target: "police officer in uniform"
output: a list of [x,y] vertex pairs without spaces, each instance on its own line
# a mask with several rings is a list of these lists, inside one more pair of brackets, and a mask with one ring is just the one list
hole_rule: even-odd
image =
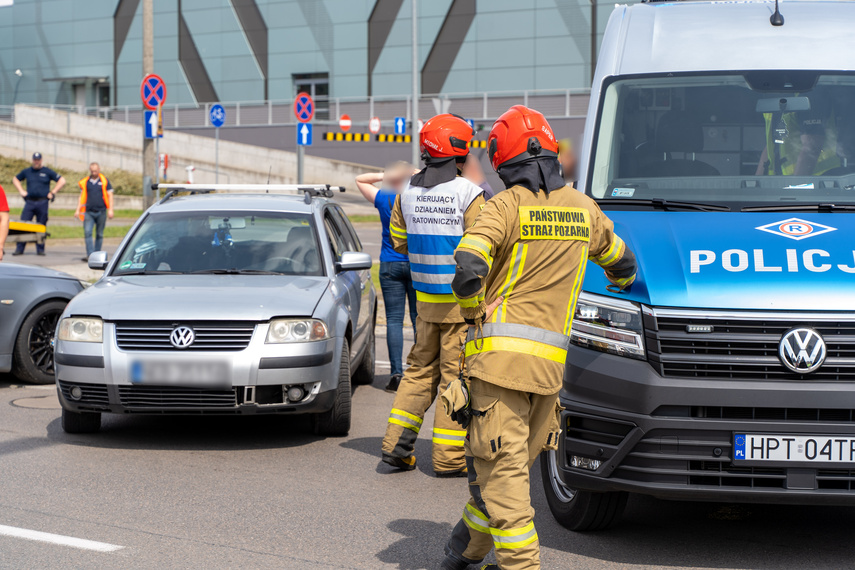
[[[559,172],[558,146],[551,128],[541,113],[517,104],[495,122],[487,140],[491,163],[508,189],[487,202],[475,225],[467,230],[455,253],[456,273],[451,287],[469,327],[465,348],[466,384],[455,381],[442,398],[453,418],[470,417],[465,447],[471,497],[445,549],[444,570],[459,570],[480,562],[493,547],[499,567],[508,570],[540,568],[539,545],[530,501],[529,470],[542,449],[556,449],[561,429],[558,393],[562,383],[572,321],[588,260],[603,267],[615,291],[628,287],[635,280],[636,260],[594,200],[566,185]],[[454,397],[455,392],[469,391],[462,397]]]
[[[53,199],[66,183],[65,178],[61,176],[50,168],[43,166],[42,154],[36,151],[32,156],[32,165],[19,173],[12,181],[14,186],[25,200],[25,204],[21,216],[21,221],[28,222],[35,217],[37,224],[46,224],[48,220],[48,214],[49,202]],[[18,242],[13,255],[22,255],[27,242]],[[43,243],[36,243],[37,255],[45,255]],[[51,181],[57,182],[52,191],[50,188]],[[26,180],[26,191],[22,186],[21,182]]]
[[[465,230],[473,224],[485,202],[482,189],[460,175],[474,131],[464,119],[450,114],[440,114],[428,120],[419,133],[425,168],[413,176],[407,189],[395,201],[389,227],[393,247],[400,253],[409,255],[411,275],[417,298],[416,342],[407,359],[409,365],[397,391],[382,444],[382,461],[403,470],[415,469],[414,445],[426,412],[436,397],[458,374],[458,355],[466,334],[466,325],[452,294],[451,285],[455,270],[453,254]],[[435,415],[432,443],[433,469],[438,476],[454,476],[466,472],[462,446],[466,432],[439,410]]]

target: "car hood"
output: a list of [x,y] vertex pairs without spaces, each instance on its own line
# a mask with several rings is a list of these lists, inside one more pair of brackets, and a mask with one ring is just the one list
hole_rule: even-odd
[[44,267],[5,262],[0,264],[0,278],[5,277],[51,278],[65,279],[79,281],[77,278],[67,273]]
[[607,215],[615,222],[615,230],[636,255],[639,264],[638,279],[629,292],[614,294],[606,292],[607,281],[601,269],[589,263],[583,289],[589,292],[619,297],[653,306],[691,308],[779,310],[854,310],[855,305],[855,217],[846,213],[825,214],[607,211]]
[[149,275],[145,276],[105,277],[76,297],[67,309],[67,314],[100,316],[106,320],[169,320],[173,319],[192,320],[249,320],[262,321],[278,316],[311,316],[329,283],[328,277],[280,276],[199,275]]

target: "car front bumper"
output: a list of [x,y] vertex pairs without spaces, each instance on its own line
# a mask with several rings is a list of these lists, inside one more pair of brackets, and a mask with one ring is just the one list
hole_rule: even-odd
[[[264,344],[266,330],[257,330],[246,349],[230,351],[191,351],[167,350],[125,351],[118,348],[111,323],[104,323],[104,343],[57,342],[55,352],[56,374],[60,403],[67,410],[78,412],[131,413],[148,414],[191,414],[314,413],[327,411],[332,407],[338,383],[340,358],[342,347],[341,339],[334,338],[322,341],[286,344]],[[225,371],[225,377],[211,383],[200,377],[193,380],[139,381],[131,371],[137,364],[165,362],[183,366],[202,366],[215,362]],[[285,392],[291,386],[301,386],[306,395],[297,402],[289,401]],[[80,387],[81,394],[75,390],[76,400],[71,391],[74,386]]]
[[[557,456],[560,475],[569,488],[599,492],[628,491],[669,499],[802,504],[855,504],[855,466],[820,465],[746,466],[732,462],[734,433],[751,433],[855,436],[855,387],[846,382],[776,381],[753,381],[700,378],[663,378],[646,362],[609,355],[574,346],[570,348],[564,389],[561,393],[563,435]],[[570,466],[572,456],[595,459],[602,462],[595,471]]]

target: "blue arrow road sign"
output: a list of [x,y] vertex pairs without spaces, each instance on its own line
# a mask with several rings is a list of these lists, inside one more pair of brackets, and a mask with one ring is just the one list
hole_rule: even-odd
[[402,135],[406,133],[406,119],[403,117],[397,117],[394,119],[395,131],[395,135]]
[[466,119],[467,122],[474,131],[475,128],[475,121],[471,119]]
[[297,144],[300,146],[312,146],[312,131],[313,131],[311,123],[303,123],[297,127]]
[[157,116],[157,112],[155,111],[146,110],[144,115],[145,137],[147,139],[157,138],[158,126]]
[[222,105],[218,104],[214,104],[210,109],[210,118],[211,124],[215,127],[219,128],[224,124],[226,116],[226,112]]

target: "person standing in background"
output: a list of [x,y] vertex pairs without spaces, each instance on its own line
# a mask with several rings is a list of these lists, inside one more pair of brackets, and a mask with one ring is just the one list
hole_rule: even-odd
[[9,206],[2,186],[0,186],[0,261],[3,261],[5,241],[8,235],[10,215],[9,214]]
[[[26,200],[21,216],[21,221],[29,223],[35,216],[37,224],[47,224],[49,204],[67,182],[64,178],[50,168],[43,166],[42,154],[36,151],[32,156],[32,165],[19,173],[12,181],[19,194]],[[23,255],[26,242],[18,242],[13,255]],[[45,255],[44,243],[36,243],[37,255]],[[21,184],[25,179],[28,185],[25,191]],[[56,181],[54,189],[50,189],[50,181]]]
[[[89,256],[95,251],[101,251],[104,230],[107,218],[111,219],[115,216],[112,204],[113,189],[110,182],[100,171],[100,166],[97,162],[93,162],[89,165],[90,175],[80,180],[78,184],[81,190],[78,207],[75,214],[84,224],[84,235],[87,255],[82,260],[87,261]],[[93,228],[95,232],[95,238],[93,244]]]
[[[397,197],[407,185],[413,172],[413,165],[402,161],[388,165],[384,172],[368,173],[357,176],[356,180],[357,186],[363,196],[377,208],[381,219],[382,235],[379,276],[386,314],[386,335],[391,371],[391,378],[385,389],[390,392],[396,392],[403,374],[402,362],[403,344],[403,322],[405,311],[405,305],[409,306],[410,317],[415,331],[417,311],[416,306],[416,293],[411,279],[409,259],[407,255],[396,252],[392,246],[389,230],[391,211]],[[376,188],[377,183],[381,183],[381,189]]]
[[487,181],[482,167],[479,158],[470,153],[467,157],[462,169],[462,176],[479,187],[484,190],[484,196],[487,201],[496,194]]
[[571,139],[566,138],[558,141],[559,152],[558,156],[558,160],[562,170],[562,176],[566,182],[575,188],[577,177],[577,159]]

